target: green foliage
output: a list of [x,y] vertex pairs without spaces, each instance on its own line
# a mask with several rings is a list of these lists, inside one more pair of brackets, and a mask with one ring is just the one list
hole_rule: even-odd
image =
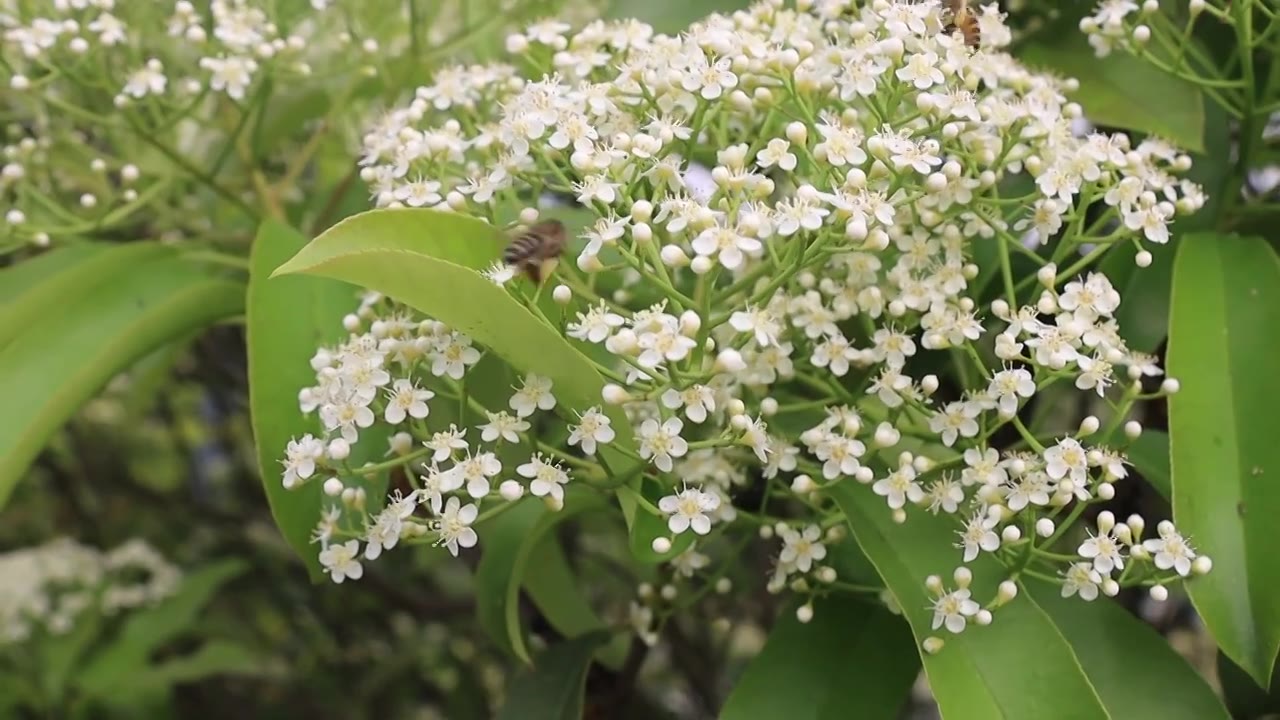
[[[955,635],[931,627],[931,598],[925,593],[922,579],[931,574],[943,575],[946,586],[953,587],[947,571],[957,565],[956,552],[948,548],[956,530],[946,518],[918,513],[903,525],[895,525],[884,511],[883,500],[864,488],[841,485],[831,493],[846,516],[859,545],[875,565],[912,628],[917,644],[932,636],[944,637],[945,647],[935,655],[924,654],[924,668],[941,711],[947,718],[1040,717],[1065,718],[1125,717],[1134,708],[1163,717],[1206,718],[1227,716],[1207,684],[1165,643],[1137,619],[1103,599],[1087,605],[1078,598],[1064,600],[1056,596],[1057,589],[1028,578],[1019,583],[1023,592],[999,610],[996,622],[977,633],[968,631]],[[985,603],[1008,573],[989,556],[980,556],[967,566],[972,570],[974,599]],[[1113,668],[1126,668],[1122,675]]]
[[[598,508],[601,503],[598,495],[591,493],[566,493],[565,507],[556,513],[548,510],[539,498],[529,497],[517,503],[487,525],[484,551],[476,571],[478,620],[500,645],[526,663],[531,661],[519,613],[519,596],[522,585],[537,578],[539,592],[530,596],[547,602],[544,606],[549,618],[558,619],[558,629],[570,635],[604,627],[571,584],[550,584],[536,560],[547,560],[546,552],[538,549],[558,543],[552,532],[555,526],[582,512]],[[557,572],[560,580],[572,582],[572,577]]]
[[[321,516],[323,479],[315,479],[291,491],[282,487],[280,463],[289,439],[320,430],[313,419],[304,418],[298,408],[297,389],[314,383],[314,374],[308,362],[318,348],[346,337],[340,320],[358,305],[358,288],[337,281],[314,277],[271,277],[272,271],[306,244],[306,240],[287,226],[269,221],[262,226],[251,255],[246,317],[251,412],[259,470],[272,513],[285,538],[305,562],[314,579],[321,577],[316,548],[311,542],[311,534]],[[350,462],[357,466],[378,456],[385,449],[385,439],[372,432],[363,443],[353,447]],[[371,500],[380,503],[386,483],[385,473],[369,478],[352,478],[352,484],[365,487]]]
[[847,717],[897,719],[918,674],[921,662],[913,648],[909,625],[882,606],[844,595],[816,601],[812,621],[801,624],[789,608],[777,621],[764,648],[737,680],[720,716],[721,720],[767,720],[784,717],[794,720],[834,720]]
[[578,637],[553,646],[537,657],[533,667],[517,676],[508,690],[506,701],[497,716],[498,720],[577,720],[583,717],[583,693],[586,679],[594,651],[609,638],[608,632],[597,632]]
[[1224,653],[1266,688],[1280,646],[1280,605],[1273,596],[1280,585],[1280,565],[1274,552],[1274,519],[1280,511],[1280,486],[1272,479],[1280,470],[1280,449],[1266,420],[1280,401],[1280,383],[1273,362],[1280,353],[1280,266],[1274,251],[1261,239],[1219,234],[1200,234],[1184,239],[1178,253],[1170,327],[1169,372],[1183,383],[1181,391],[1169,400],[1173,507],[1178,526],[1211,554],[1214,571],[1189,587],[1192,600]]
[[1166,500],[1170,499],[1171,479],[1169,433],[1157,430],[1147,430],[1127,448],[1128,459],[1143,476],[1146,481],[1160,493]]
[[1159,135],[1189,151],[1198,152],[1204,149],[1205,116],[1202,92],[1196,85],[1165,73],[1130,55],[1116,54],[1100,59],[1079,33],[1065,32],[1050,38],[1042,38],[1022,49],[1021,59],[1029,65],[1051,69],[1079,80],[1079,89],[1072,97],[1084,107],[1087,118],[1098,124]]
[[[115,375],[152,351],[190,332],[242,311],[243,285],[181,256],[177,251],[149,242],[93,250],[70,250],[71,256],[47,261],[34,270],[22,266],[0,273],[0,285],[19,289],[0,310],[0,390],[12,408],[22,408],[21,412],[9,412],[0,426],[0,506],[52,435]],[[4,276],[13,271],[19,279],[11,287]]]

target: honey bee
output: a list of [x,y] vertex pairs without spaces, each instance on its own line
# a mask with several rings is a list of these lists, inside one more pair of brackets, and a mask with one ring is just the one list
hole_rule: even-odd
[[944,7],[950,15],[951,21],[949,27],[961,31],[966,44],[971,47],[978,47],[981,38],[977,15],[968,6],[969,0],[943,0]]
[[558,220],[551,219],[539,222],[530,227],[518,229],[512,233],[510,242],[504,251],[502,258],[503,262],[524,274],[535,284],[540,284],[544,275],[551,270],[566,246],[566,233],[564,225]]

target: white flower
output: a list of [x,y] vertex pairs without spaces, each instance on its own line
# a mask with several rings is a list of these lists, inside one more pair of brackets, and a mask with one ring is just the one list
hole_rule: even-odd
[[360,402],[356,396],[352,395],[337,402],[324,405],[320,407],[320,417],[326,429],[330,431],[336,430],[340,431],[342,438],[349,443],[354,443],[358,441],[358,428],[367,428],[373,425],[375,418],[374,414],[367,404]]
[[450,458],[457,451],[465,451],[469,447],[464,438],[466,429],[459,430],[455,425],[451,424],[448,430],[436,432],[432,435],[431,439],[423,442],[424,446],[434,451],[432,458],[434,462],[442,462]]
[[696,345],[694,340],[681,334],[675,324],[664,322],[656,329],[639,334],[637,344],[642,350],[637,362],[647,368],[656,368],[665,361],[678,362],[686,358]]
[[159,61],[152,59],[144,67],[136,71],[131,75],[124,88],[124,93],[135,98],[142,98],[149,94],[156,95],[163,94],[167,85],[167,78],[163,71],[163,67]]
[[468,504],[460,507],[460,501],[455,497],[450,497],[439,520],[439,537],[437,544],[444,544],[453,556],[458,556],[459,547],[466,548],[474,547],[478,539],[477,534],[470,526],[475,520],[478,514],[478,508],[473,504]]
[[970,599],[970,591],[966,587],[939,595],[933,602],[932,607],[933,612],[932,629],[936,630],[944,625],[950,633],[960,633],[966,628],[967,618],[976,615],[980,609],[978,603]]
[[721,501],[717,494],[704,492],[699,488],[687,487],[679,493],[663,497],[659,502],[659,509],[670,516],[668,520],[668,527],[671,532],[678,534],[692,528],[695,533],[702,535],[709,533],[711,526],[711,518],[707,515],[719,508]]
[[714,412],[716,407],[714,394],[710,388],[704,385],[695,384],[681,391],[672,388],[665,391],[661,397],[661,401],[664,406],[673,410],[685,407],[685,416],[695,423],[703,423],[707,418],[709,412]]
[[1114,570],[1123,570],[1124,562],[1120,544],[1111,531],[1094,536],[1091,536],[1079,546],[1077,552],[1081,557],[1092,560],[1094,569],[1103,575],[1107,575]]
[[1064,574],[1064,580],[1061,592],[1061,596],[1065,598],[1077,594],[1084,600],[1091,601],[1097,599],[1099,592],[1099,586],[1103,580],[1101,576],[1094,568],[1092,563],[1074,563]]
[[760,252],[763,246],[759,240],[740,233],[734,228],[718,226],[703,230],[692,242],[692,248],[698,255],[717,258],[722,266],[730,270],[734,270],[742,266],[746,258]]
[[521,388],[509,399],[509,407],[516,411],[518,417],[524,418],[530,415],[537,409],[548,411],[554,408],[557,401],[551,391],[553,383],[550,379],[533,374],[529,374],[524,380]]
[[908,500],[913,503],[919,502],[926,496],[920,485],[915,480],[916,472],[909,464],[905,464],[897,470],[892,472],[886,477],[876,481],[873,485],[873,492],[879,496],[886,497],[888,506],[892,509],[898,509],[903,508]]
[[374,560],[385,550],[393,549],[397,544],[404,526],[403,521],[411,515],[418,502],[417,490],[402,498],[397,490],[392,499],[366,528],[365,559]]
[[979,433],[979,425],[975,419],[980,413],[980,408],[969,402],[953,402],[946,405],[943,410],[935,413],[929,420],[929,427],[932,432],[940,434],[944,444],[949,447],[955,443],[958,436],[973,437]]
[[409,379],[397,379],[388,393],[389,398],[384,417],[387,422],[393,424],[398,424],[404,421],[407,416],[419,419],[427,418],[429,412],[428,401],[435,397],[435,393],[429,390],[417,387],[414,381]]
[[455,489],[465,484],[468,494],[477,499],[487,496],[490,491],[490,483],[489,479],[499,474],[502,469],[502,464],[495,454],[490,451],[466,457],[447,473],[450,478],[445,485],[447,490]]
[[359,540],[350,540],[345,543],[328,545],[319,553],[319,560],[325,572],[329,574],[334,582],[340,584],[347,578],[358,580],[363,576],[363,568],[358,558],[359,554]]
[[567,325],[567,334],[576,339],[596,343],[604,342],[614,330],[622,326],[625,322],[623,317],[610,311],[603,302],[589,309],[586,314],[579,312],[577,316],[577,322]]
[[225,90],[226,94],[233,99],[240,100],[244,98],[245,91],[258,67],[257,63],[252,58],[230,57],[218,58],[207,57],[200,59],[200,66],[210,72],[210,88],[216,91]]
[[489,421],[479,426],[482,431],[481,439],[486,442],[493,442],[501,439],[511,443],[519,443],[519,433],[529,430],[530,425],[527,421],[512,416],[504,411],[495,413],[486,411]]
[[471,339],[465,335],[455,332],[442,340],[434,354],[431,371],[434,376],[447,376],[455,380],[460,380],[464,376],[467,366],[476,364],[481,359],[481,353],[471,345]]
[[504,286],[514,278],[516,273],[516,267],[498,261],[496,261],[483,272],[484,277],[499,286]]
[[815,561],[819,562],[826,557],[827,551],[823,543],[819,542],[822,532],[818,525],[810,524],[804,528],[802,532],[790,527],[780,530],[779,534],[785,544],[779,556],[780,562],[793,566],[801,572],[809,572]]
[[790,144],[786,139],[774,138],[763,148],[757,153],[756,160],[759,167],[767,168],[776,165],[779,169],[789,172],[795,169],[797,165],[797,156],[789,151]]
[[1044,453],[1045,469],[1050,478],[1058,480],[1068,477],[1077,484],[1082,484],[1086,482],[1088,469],[1087,454],[1079,442],[1073,438],[1063,438],[1053,447],[1046,449]]
[[568,439],[569,445],[580,445],[584,453],[588,455],[595,455],[598,443],[607,444],[613,441],[616,435],[615,431],[611,427],[611,420],[597,407],[593,407],[581,414],[579,425],[570,426],[571,433]]
[[558,500],[563,500],[564,495],[562,486],[570,480],[568,474],[554,462],[547,462],[542,454],[535,454],[530,461],[517,467],[517,473],[523,477],[531,479],[529,487],[532,494],[539,497],[549,495]]
[[1185,539],[1176,531],[1171,523],[1164,521],[1158,527],[1159,538],[1149,539],[1143,542],[1143,548],[1153,555],[1154,565],[1161,570],[1174,569],[1179,575],[1185,577],[1190,574],[1192,562],[1197,556]]
[[710,558],[702,553],[697,552],[694,546],[690,546],[686,551],[671,559],[670,563],[680,576],[691,578],[700,570],[704,569],[710,565]]
[[963,562],[971,562],[978,556],[979,551],[994,552],[1000,547],[1000,537],[994,530],[997,522],[981,510],[974,513],[966,523],[964,529],[960,531],[961,541],[956,547],[962,547],[964,551]]
[[762,347],[766,347],[777,344],[779,335],[784,328],[777,316],[767,309],[749,307],[744,311],[735,311],[730,317],[729,323],[737,332],[754,333],[755,342]]
[[1019,368],[1011,370],[1005,370],[995,373],[988,387],[988,394],[996,401],[999,411],[1006,416],[1010,416],[1017,412],[1020,397],[1024,399],[1034,396],[1036,389],[1036,385],[1030,372],[1024,369]]
[[961,473],[961,482],[966,485],[980,484],[984,485],[997,486],[1004,484],[1008,478],[1007,472],[1000,464],[999,452],[993,448],[975,448],[967,448],[963,455],[963,459],[967,466]]
[[964,491],[960,483],[956,482],[953,477],[948,475],[931,483],[926,494],[929,504],[929,510],[935,514],[940,510],[947,513],[953,513],[957,511],[960,503],[964,501],[965,497]]
[[661,471],[670,472],[673,466],[672,458],[684,456],[688,450],[688,443],[679,435],[683,428],[683,422],[678,418],[673,417],[668,419],[660,425],[656,419],[650,418],[643,423],[638,432],[640,456],[645,459],[652,459],[653,464]]
[[286,447],[286,458],[282,463],[285,469],[283,475],[282,484],[287,489],[291,489],[312,476],[316,469],[316,462],[324,457],[325,449],[324,442],[307,433],[298,440],[290,440]]
[[699,56],[684,72],[681,84],[684,89],[691,92],[697,91],[705,100],[714,100],[720,97],[724,90],[731,89],[737,86],[739,78],[730,70],[731,62],[729,58],[721,58],[712,63],[703,56]]

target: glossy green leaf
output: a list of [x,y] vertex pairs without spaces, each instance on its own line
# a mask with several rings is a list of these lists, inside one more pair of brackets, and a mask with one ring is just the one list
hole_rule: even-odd
[[[302,557],[314,579],[321,577],[316,548],[311,542],[311,534],[321,516],[323,495],[318,480],[288,491],[281,485],[281,460],[289,440],[309,432],[317,434],[321,431],[314,419],[305,418],[298,409],[298,391],[315,383],[315,374],[308,362],[318,348],[346,339],[341,317],[358,307],[358,288],[331,279],[299,276],[272,278],[272,271],[306,244],[306,239],[283,224],[269,221],[262,225],[252,250],[246,308],[250,410],[260,472],[273,517],[289,545]],[[362,434],[361,441],[353,446],[349,462],[355,467],[380,456],[387,449],[382,437],[373,427]],[[385,489],[385,478],[368,479],[344,476],[344,483],[364,487],[371,503],[380,503]]]
[[608,17],[617,19],[636,18],[653,25],[658,32],[677,33],[685,29],[692,23],[701,20],[713,12],[726,14],[736,10],[746,9],[750,4],[750,0],[613,0],[607,13]]
[[[80,263],[70,265],[46,280],[67,290],[55,302],[40,283],[23,293],[24,301],[6,305],[0,314],[11,319],[32,313],[28,298],[42,298],[39,316],[10,322],[11,341],[0,349],[0,390],[10,408],[21,408],[21,412],[8,412],[0,422],[0,507],[20,478],[56,430],[118,373],[157,348],[223,318],[239,313],[243,306],[243,286],[184,260],[174,250],[142,248],[125,254],[133,260],[110,266],[110,274],[89,288],[65,280],[66,273],[80,274]],[[94,263],[105,258],[118,259],[122,248],[91,255],[85,262]]]
[[119,246],[91,245],[75,246],[55,251],[0,272],[0,286],[5,294],[12,294],[0,308],[0,348],[5,347],[27,328],[41,320],[46,320],[51,311],[92,293],[102,285],[112,282],[122,271],[157,258],[174,256],[173,250],[155,243],[133,243]]
[[497,715],[498,720],[581,720],[584,716],[583,710],[585,681],[596,649],[610,638],[608,632],[598,632],[575,638],[553,646],[537,657],[532,668],[518,675],[507,690],[504,705]]
[[[1079,607],[1065,607],[1025,584],[1019,598],[994,611],[994,622],[988,627],[971,626],[959,635],[932,629],[931,599],[924,587],[925,577],[934,573],[949,581],[951,570],[961,563],[953,546],[956,528],[950,518],[912,512],[905,526],[893,523],[882,499],[857,484],[844,484],[831,490],[860,546],[875,565],[912,628],[917,644],[932,635],[945,639],[942,651],[922,658],[931,688],[943,715],[949,719],[1038,718],[1044,719],[1130,717],[1124,711],[1143,703],[1146,717],[1197,719],[1226,717],[1209,689],[1167,644],[1149,642],[1139,621],[1107,603],[1087,604],[1076,598]],[[983,604],[995,595],[996,586],[1009,572],[988,554],[967,565],[973,573],[974,598]],[[1129,668],[1150,663],[1155,671],[1117,675],[1114,667]]]
[[246,570],[248,566],[241,560],[226,560],[209,565],[183,577],[177,593],[154,607],[132,613],[114,641],[95,655],[76,680],[77,686],[89,694],[102,696],[110,693],[148,665],[151,654],[171,640],[192,630],[199,615],[222,586]]
[[[563,407],[580,411],[599,404],[604,381],[592,363],[562,336],[479,272],[498,259],[506,240],[495,228],[475,218],[427,209],[392,209],[367,212],[344,220],[315,239],[276,271],[276,275],[298,273],[328,277],[376,290],[435,318],[475,339],[522,373],[535,373],[552,379],[556,396]],[[653,562],[672,555],[659,556],[648,547],[654,536],[666,533],[658,517],[636,512],[635,499],[621,491],[618,499],[634,535],[633,549],[639,559]],[[617,434],[614,447],[634,448],[630,424],[618,407],[604,406]],[[626,477],[639,468],[637,463],[611,446],[601,447],[600,455],[616,473]]]
[[1144,478],[1150,484],[1166,499],[1170,499],[1171,474],[1170,467],[1170,450],[1169,437],[1166,432],[1155,430],[1145,430],[1141,436],[1134,441],[1126,451],[1128,459]]
[[1021,59],[1029,65],[1055,71],[1079,80],[1079,90],[1070,96],[1082,105],[1087,118],[1098,124],[1158,135],[1189,151],[1199,152],[1204,148],[1205,117],[1202,93],[1194,84],[1165,73],[1135,56],[1116,52],[1104,58],[1098,58],[1081,33],[1064,33],[1051,38],[1045,37],[1022,48]]
[[898,716],[919,673],[920,663],[909,625],[883,606],[844,595],[814,602],[814,617],[808,624],[798,622],[792,609],[788,608],[774,626],[763,649],[736,682],[719,716],[723,720],[768,720],[776,717],[791,720],[840,720],[847,718],[895,720]]
[[185,654],[148,667],[123,679],[119,685],[103,689],[106,693],[103,699],[111,699],[118,705],[130,703],[131,699],[139,694],[167,690],[175,686],[205,679],[214,676],[237,675],[245,676],[256,675],[262,671],[262,664],[256,653],[244,646],[228,641],[215,639],[204,643],[191,653]]
[[94,243],[82,243],[58,248],[18,262],[0,271],[0,313],[11,310],[10,304],[34,287],[42,283],[47,279],[87,260],[91,257],[109,249],[110,245]]
[[1280,264],[1272,249],[1261,239],[1207,233],[1184,238],[1176,262],[1167,364],[1170,375],[1179,379],[1182,389],[1169,400],[1174,522],[1199,551],[1212,557],[1213,572],[1187,585],[1193,602],[1222,650],[1265,688],[1280,648],[1280,557],[1275,552],[1275,520],[1280,514],[1280,449],[1269,421],[1280,404],[1280,377],[1273,366],[1280,355]]
[[1242,669],[1219,650],[1216,654],[1216,670],[1225,704],[1235,719],[1242,720],[1251,720],[1255,718],[1274,718],[1280,715],[1280,683],[1277,678],[1278,671],[1274,669],[1271,681],[1271,692],[1265,691]]
[[[550,511],[540,499],[529,497],[486,524],[481,556],[476,572],[478,618],[489,633],[502,647],[527,663],[531,661],[519,615],[519,595],[527,573],[534,568],[530,561],[538,558],[537,549],[543,542],[556,542],[550,532],[555,526],[581,512],[598,508],[602,502],[597,494],[588,492],[567,492],[564,508],[557,512]],[[534,599],[554,601],[560,592],[572,592],[572,588],[556,587],[554,592],[547,584],[550,579],[542,577],[538,593],[531,595]],[[571,633],[575,630],[598,629],[604,625],[592,615],[575,620],[584,624],[582,628],[560,627],[561,632]],[[561,608],[548,607],[547,616],[564,620]]]

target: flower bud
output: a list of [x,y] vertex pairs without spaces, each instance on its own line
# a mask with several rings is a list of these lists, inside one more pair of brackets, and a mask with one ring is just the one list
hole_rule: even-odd
[[510,503],[520,499],[524,494],[525,489],[522,484],[514,480],[506,480],[499,485],[499,493],[502,498]]
[[901,440],[901,433],[889,423],[887,421],[879,424],[876,429],[874,434],[873,441],[877,447],[886,448],[895,446]]
[[1120,589],[1118,582],[1110,578],[1106,578],[1101,585],[1102,592],[1109,597],[1114,597],[1119,593]]
[[816,485],[808,475],[802,474],[794,478],[791,485],[791,490],[797,494],[803,495],[811,492],[816,489]]
[[567,285],[559,284],[553,289],[552,294],[553,299],[557,304],[565,305],[572,301],[573,297],[572,291]]
[[397,455],[405,455],[412,449],[414,440],[411,434],[407,432],[397,432],[388,439],[390,453]]
[[1143,25],[1138,25],[1133,31],[1132,38],[1139,45],[1145,45],[1151,39],[1151,31],[1149,26]]
[[638,243],[647,243],[651,241],[653,237],[652,228],[646,223],[637,223],[631,227],[632,238]]
[[660,591],[660,596],[665,600],[669,602],[675,599],[678,595],[678,590],[673,584],[664,584]]
[[1150,588],[1149,593],[1150,596],[1153,601],[1163,603],[1168,599],[1168,591],[1166,587],[1162,585],[1155,585]]
[[929,636],[922,642],[921,647],[927,654],[934,655],[941,651],[945,644],[945,639],[935,636]]
[[924,376],[920,382],[920,386],[923,393],[928,396],[936,392],[939,387],[939,380],[937,376],[932,374]]
[[1130,528],[1135,537],[1140,537],[1145,529],[1145,521],[1140,515],[1132,514],[1127,518],[1126,523]]
[[342,438],[336,438],[329,443],[326,452],[327,456],[331,459],[339,461],[344,460],[350,455],[350,446],[347,441]]
[[761,539],[768,540],[774,536],[774,529],[768,525],[761,525],[758,531],[758,534]]
[[686,310],[680,317],[679,325],[680,333],[686,337],[693,338],[697,336],[702,324],[701,316],[695,310]]
[[1021,539],[1021,531],[1019,527],[1015,525],[1008,525],[1002,530],[1001,535],[1002,538],[1005,543],[1014,543]]
[[346,314],[343,319],[343,327],[349,332],[357,332],[361,327],[361,322],[359,317],[354,314]]
[[605,385],[602,391],[602,398],[605,403],[611,405],[620,405],[629,401],[630,397],[629,393],[623,388],[616,384],[611,383]]
[[998,587],[997,598],[999,604],[1004,604],[1016,598],[1018,591],[1018,587],[1016,583],[1010,580],[1005,580],[1000,583]]
[[799,622],[805,624],[809,623],[813,619],[814,613],[813,607],[811,603],[807,603],[796,609],[796,617]]
[[993,618],[991,612],[986,609],[982,609],[973,617],[976,623],[981,626],[986,626],[991,624]]
[[715,592],[719,594],[727,594],[732,588],[732,581],[726,577],[721,577],[716,582],[714,588]]
[[1049,518],[1040,518],[1035,525],[1036,532],[1040,537],[1047,538],[1053,535],[1056,529],[1053,521]]
[[1057,267],[1055,263],[1048,263],[1040,268],[1036,274],[1037,280],[1047,288],[1051,289],[1056,285]]
[[961,589],[968,587],[972,581],[972,573],[966,566],[958,566],[953,573],[953,580]]
[[675,268],[682,267],[689,264],[690,260],[683,250],[678,246],[673,244],[669,244],[662,247],[660,254],[662,262],[668,267]]
[[1160,389],[1162,393],[1170,395],[1175,394],[1180,390],[1180,384],[1178,380],[1174,378],[1166,378],[1162,383]]
[[672,543],[671,540],[665,537],[655,537],[651,543],[652,550],[656,553],[662,555],[669,553],[672,547]]
[[1080,423],[1077,434],[1077,438],[1089,436],[1097,432],[1100,426],[1100,420],[1095,416],[1091,415],[1085,417]]
[[797,121],[793,121],[786,126],[785,133],[787,139],[792,143],[803,145],[807,143],[808,128],[804,123]]
[[869,466],[860,466],[854,473],[855,480],[862,484],[871,484],[874,479],[874,472]]
[[1135,254],[1134,261],[1138,268],[1147,268],[1153,263],[1153,256],[1149,251],[1141,250]]
[[907,517],[905,510],[901,508],[892,510],[891,517],[892,521],[897,524],[905,524]]
[[776,399],[772,397],[764,397],[760,403],[760,413],[765,417],[770,417],[778,413],[779,405]]
[[1192,562],[1192,572],[1197,575],[1205,575],[1212,571],[1213,564],[1211,558],[1206,555],[1201,555]]
[[1115,497],[1115,489],[1113,484],[1109,482],[1104,482],[1098,486],[1096,493],[1101,500],[1108,501]]
[[739,352],[733,349],[724,349],[717,355],[715,363],[716,369],[723,372],[735,373],[744,370],[747,366],[745,361]]
[[693,272],[698,275],[704,275],[709,272],[714,266],[713,261],[708,256],[699,255],[691,260],[690,267]]
[[930,575],[926,577],[925,585],[928,590],[935,594],[941,594],[943,590],[942,582],[940,577],[936,575]]

